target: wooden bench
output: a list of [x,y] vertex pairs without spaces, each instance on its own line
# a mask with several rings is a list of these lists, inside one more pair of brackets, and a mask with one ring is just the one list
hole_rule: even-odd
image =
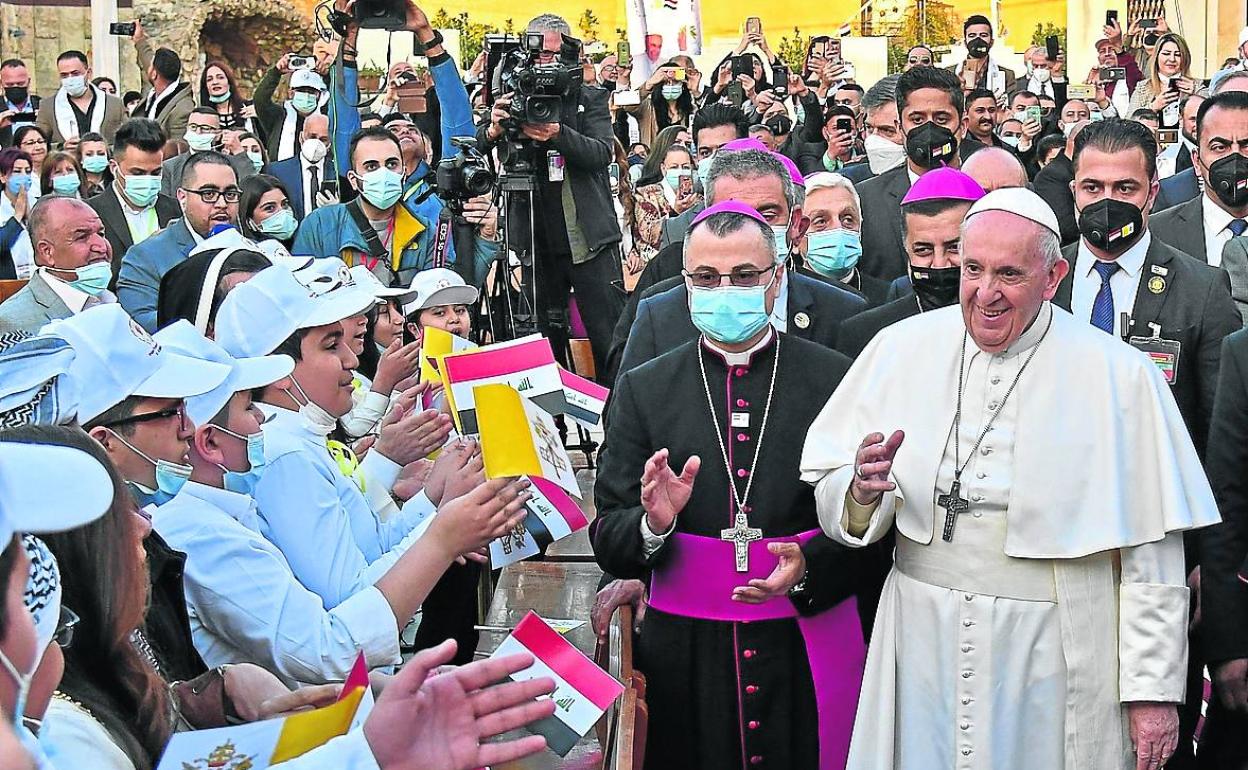
[[0,280],[0,302],[6,300],[11,296],[19,291],[29,282],[25,280]]

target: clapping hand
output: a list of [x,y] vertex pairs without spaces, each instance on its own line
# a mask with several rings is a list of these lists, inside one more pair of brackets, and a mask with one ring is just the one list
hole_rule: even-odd
[[672,526],[677,516],[687,504],[691,496],[693,484],[699,471],[701,462],[697,455],[690,456],[678,477],[668,464],[670,451],[665,448],[655,453],[646,464],[641,481],[641,502],[647,517],[647,523],[651,531],[656,534],[666,533]]
[[885,492],[895,490],[896,484],[889,479],[894,458],[904,439],[904,432],[896,431],[886,440],[882,433],[872,433],[865,437],[857,451],[854,467],[854,476],[850,489],[855,501],[862,505],[870,505],[876,502]]

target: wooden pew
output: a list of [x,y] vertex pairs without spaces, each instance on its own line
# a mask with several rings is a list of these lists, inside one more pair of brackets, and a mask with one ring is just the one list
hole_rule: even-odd
[[0,302],[2,302],[17,292],[27,284],[27,280],[0,280]]

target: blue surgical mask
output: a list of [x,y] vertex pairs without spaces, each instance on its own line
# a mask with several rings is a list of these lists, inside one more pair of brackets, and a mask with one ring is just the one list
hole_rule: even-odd
[[75,288],[91,296],[97,296],[107,289],[113,277],[111,263],[103,261],[89,264],[74,271],[76,278],[68,283]]
[[682,178],[692,176],[692,171],[688,169],[672,168],[665,173],[665,183],[674,191],[679,191],[680,181]]
[[132,203],[140,208],[146,208],[152,205],[156,200],[161,188],[161,176],[137,175],[123,177],[123,187],[126,198]]
[[211,150],[217,138],[216,134],[210,133],[200,133],[188,130],[184,137],[189,147],[192,152],[201,152]]
[[661,94],[664,99],[670,102],[676,101],[681,95],[684,87],[679,84],[666,84],[661,87]]
[[838,229],[807,233],[808,244],[806,258],[811,268],[822,275],[829,277],[839,277],[857,265],[862,253],[861,238],[859,233],[850,230]]
[[707,197],[707,184],[713,156],[698,160],[697,176],[700,186],[702,194]]
[[776,260],[778,264],[786,261],[790,253],[790,249],[788,241],[788,232],[789,226],[787,223],[782,225],[775,225],[771,227],[776,247]]
[[21,734],[23,722],[24,708],[26,704],[32,681],[35,671],[24,674],[20,672],[4,653],[0,651],[0,664],[14,680],[17,687],[16,700],[12,716],[12,724]]
[[[193,472],[192,466],[173,462],[164,459],[154,460],[148,455],[135,447],[115,432],[112,433],[123,444],[140,457],[155,467],[155,476],[157,487],[152,494],[154,503],[159,506],[172,499],[179,493],[185,484],[190,478]],[[135,484],[138,488],[143,489],[141,485]]]
[[285,240],[291,237],[297,228],[297,223],[291,210],[283,208],[259,224],[256,229],[265,234],[270,235],[280,240]]
[[105,155],[91,155],[83,158],[82,163],[84,170],[90,173],[96,174],[103,173],[108,166],[108,157]]
[[754,287],[728,287],[708,288],[690,287],[690,310],[693,323],[708,339],[725,344],[738,344],[750,339],[766,326],[769,321],[769,314],[766,308],[765,296],[770,284]]
[[261,431],[245,436],[219,426],[214,426],[228,435],[246,442],[249,465],[249,469],[244,472],[231,471],[223,465],[219,465],[223,473],[223,485],[226,490],[251,497],[266,465],[264,433]]
[[76,98],[84,94],[89,86],[84,75],[76,75],[62,78],[61,82],[62,86],[70,97]]
[[383,167],[374,170],[359,177],[362,184],[362,194],[367,201],[378,209],[389,209],[397,203],[402,194],[403,179],[398,172]]
[[298,112],[305,115],[312,112],[317,106],[319,101],[318,95],[306,92],[295,92],[291,99],[291,106]]
[[216,104],[220,104],[229,101],[231,97],[231,93],[228,91],[219,95],[209,95],[208,98],[211,103]]
[[32,184],[32,176],[28,173],[14,173],[9,176],[7,187],[9,192],[15,196],[30,189]]
[[245,153],[258,174],[263,167],[264,165],[263,157],[261,153],[257,151],[249,151]]
[[59,195],[72,196],[76,196],[81,186],[81,181],[77,173],[70,173],[51,177],[52,192]]

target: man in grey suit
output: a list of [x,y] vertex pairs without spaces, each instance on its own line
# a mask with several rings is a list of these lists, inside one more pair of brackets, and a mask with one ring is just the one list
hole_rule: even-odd
[[907,160],[905,165],[883,173],[858,185],[863,214],[861,241],[864,258],[858,267],[866,274],[890,281],[906,273],[907,262],[901,230],[901,202],[914,180],[931,169],[946,166],[957,168],[960,164],[958,146],[964,135],[965,100],[959,78],[950,71],[931,67],[916,67],[899,76],[896,88],[897,106],[902,132],[906,136]]
[[1204,193],[1198,197],[1152,216],[1152,229],[1160,241],[1215,267],[1222,265],[1223,248],[1232,237],[1241,236],[1248,228],[1248,139],[1244,136],[1248,123],[1248,92],[1228,91],[1216,95],[1203,102],[1197,115],[1196,136],[1197,148],[1193,153],[1193,167],[1206,181]]
[[110,249],[100,217],[86,204],[74,198],[46,195],[32,207],[28,219],[28,229],[38,267],[26,286],[0,305],[0,334],[15,332],[35,333],[50,321],[69,317],[79,312],[88,304],[114,300],[107,290],[112,274]]
[[[186,133],[208,134],[213,136],[213,147],[219,143],[222,130],[218,113],[212,107],[197,107],[191,112]],[[169,198],[175,198],[186,162],[195,153],[194,149],[191,153],[178,155],[168,159],[162,165],[162,175],[161,194]],[[235,171],[238,181],[256,174],[255,167],[247,157],[236,155],[225,155]]]

